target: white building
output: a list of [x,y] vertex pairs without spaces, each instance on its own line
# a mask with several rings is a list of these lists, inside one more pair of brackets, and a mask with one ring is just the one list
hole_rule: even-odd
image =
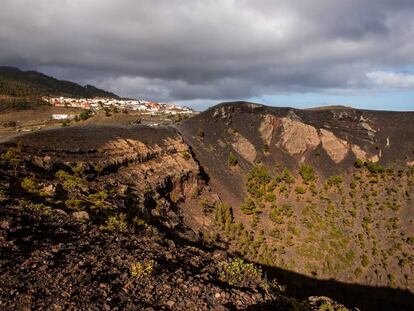
[[64,114],[52,114],[52,119],[55,120],[63,120],[72,119],[73,117],[72,115]]

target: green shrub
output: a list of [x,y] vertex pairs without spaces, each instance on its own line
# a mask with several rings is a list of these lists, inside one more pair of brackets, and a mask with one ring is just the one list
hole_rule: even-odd
[[132,277],[135,277],[140,278],[149,276],[153,271],[155,263],[155,261],[153,260],[145,260],[141,261],[133,262],[130,267],[130,273]]
[[288,168],[285,168],[282,173],[282,179],[283,179],[285,183],[290,184],[294,183],[295,179],[293,175]]
[[363,219],[363,223],[368,224],[372,223],[372,219],[368,216],[364,216]]
[[197,135],[202,138],[206,135],[205,134],[203,130],[201,129],[203,128],[198,128],[197,131]]
[[70,121],[68,120],[64,120],[61,122],[61,126],[64,127],[68,127],[70,125]]
[[295,189],[296,194],[304,194],[306,193],[306,189],[300,186],[297,186]]
[[21,183],[21,187],[27,192],[35,194],[38,194],[39,192],[40,187],[38,183],[34,179],[27,177],[23,179],[23,180]]
[[254,214],[257,210],[255,202],[250,196],[247,196],[241,206],[241,210],[244,214],[249,215]]
[[65,201],[65,205],[68,209],[72,210],[79,211],[84,209],[85,203],[83,200],[75,199],[70,199]]
[[363,272],[361,268],[359,267],[357,267],[354,272],[355,277],[357,277],[358,278],[362,273]]
[[126,214],[122,213],[119,214],[115,216],[109,216],[106,221],[104,225],[100,226],[101,230],[116,231],[126,231],[127,227],[126,218]]
[[277,224],[282,224],[284,223],[284,219],[283,215],[280,214],[279,210],[275,209],[274,209],[270,212],[269,216],[272,221]]
[[378,164],[369,162],[368,164],[367,162],[367,167],[370,173],[371,172],[372,174],[376,174],[381,173],[385,171],[384,167]]
[[280,230],[277,228],[273,228],[269,233],[270,236],[274,238],[279,238],[277,239],[281,238],[282,234]]
[[93,111],[89,109],[85,111],[84,111],[79,114],[79,119],[82,120],[86,120],[90,118],[93,114]]
[[266,192],[266,187],[269,182],[270,182],[271,178],[265,166],[261,164],[256,164],[247,175],[247,179],[246,184],[248,193],[254,197],[257,198],[261,198]]
[[310,186],[310,188],[309,188],[313,196],[316,196],[318,194],[318,190],[316,185],[315,183],[311,183]]
[[354,162],[354,166],[357,168],[361,168],[364,167],[365,163],[364,161],[360,159],[356,159],[355,164]]
[[206,215],[209,214],[214,211],[215,207],[215,203],[208,201],[210,200],[205,199],[201,199],[200,201],[199,199],[199,205],[202,207],[203,213],[204,214]]
[[336,309],[331,303],[327,301],[322,304],[321,305],[318,310],[319,311],[336,311]]
[[17,126],[17,121],[8,121],[6,122],[5,122],[1,125],[6,128],[15,127]]
[[233,214],[232,209],[230,205],[223,203],[221,203],[216,205],[215,214],[215,221],[216,225],[220,227],[222,230],[229,231],[232,223],[233,223]]
[[343,181],[343,177],[340,175],[336,176],[332,176],[328,177],[326,181],[325,182],[326,186],[331,187],[335,186],[336,187],[340,187]]
[[267,202],[271,202],[271,203],[276,201],[276,195],[273,193],[268,193],[266,194],[265,195],[265,199]]
[[136,216],[137,217],[134,217],[132,222],[134,226],[138,227],[138,228],[142,227],[151,235],[155,235],[158,233],[158,229],[154,226],[149,224],[144,220]]
[[184,160],[188,161],[188,159],[189,161],[191,157],[190,155],[187,151],[182,151],[181,154]]
[[76,189],[84,187],[87,185],[87,181],[84,179],[78,176],[72,175],[69,173],[63,170],[59,170],[55,175],[63,184],[63,188],[68,191],[73,191]]
[[4,161],[12,166],[14,170],[14,174],[16,177],[17,173],[17,169],[18,167],[22,162],[23,160],[21,156],[21,151],[19,147],[15,147],[10,148],[5,152],[1,154],[0,158]]
[[93,194],[89,194],[88,197],[88,198],[92,205],[91,208],[94,209],[105,209],[110,208],[110,205],[105,201],[109,196],[107,195],[109,194],[104,191],[100,191],[98,192]]
[[293,214],[293,209],[291,205],[287,204],[284,204],[280,207],[274,206],[270,214],[270,218],[275,222],[281,224],[279,223],[283,223],[283,219],[284,217],[288,218],[292,216]]
[[352,190],[356,189],[357,185],[357,180],[356,179],[352,179],[351,184],[350,182],[350,187]]
[[369,265],[369,261],[368,257],[364,254],[362,257],[361,261],[362,265],[362,266],[367,267]]
[[52,210],[50,207],[46,206],[43,204],[37,204],[30,202],[28,202],[24,201],[20,203],[23,208],[34,212],[41,215],[48,217],[51,216],[52,212]]
[[228,157],[228,162],[230,166],[236,166],[238,164],[238,160],[236,156],[231,152],[230,153]]
[[260,268],[256,268],[252,263],[245,263],[243,259],[235,258],[229,262],[225,261],[220,262],[218,266],[219,274],[219,279],[224,282],[228,283],[230,285],[239,287],[256,286],[260,286],[264,281],[262,278],[262,272]]
[[316,176],[314,168],[312,166],[303,164],[303,165],[300,166],[299,171],[299,172],[302,177],[303,181],[307,184],[311,182],[316,180]]

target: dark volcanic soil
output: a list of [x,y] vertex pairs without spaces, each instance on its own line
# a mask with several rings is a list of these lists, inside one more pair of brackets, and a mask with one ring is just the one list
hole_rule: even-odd
[[[0,214],[0,305],[0,310],[174,310],[222,310],[243,309],[256,306],[259,310],[261,304],[268,303],[266,306],[278,309],[289,309],[291,302],[274,294],[267,294],[254,288],[235,288],[219,281],[217,272],[218,262],[226,258],[223,252],[208,252],[195,247],[177,244],[172,240],[157,234],[152,236],[144,230],[140,232],[103,232],[96,226],[83,224],[75,221],[69,216],[55,211],[50,217],[41,216],[12,208],[3,208]],[[133,277],[130,272],[131,263],[154,260],[153,271],[147,277]]]

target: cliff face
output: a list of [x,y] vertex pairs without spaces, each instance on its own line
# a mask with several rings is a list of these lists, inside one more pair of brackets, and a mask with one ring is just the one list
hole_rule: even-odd
[[[129,127],[109,126],[85,126],[53,130],[21,136],[7,143],[4,147],[17,148],[19,155],[30,168],[32,179],[43,189],[53,189],[52,194],[54,200],[60,202],[60,208],[65,209],[64,202],[70,200],[87,200],[89,193],[105,193],[106,200],[116,203],[120,211],[139,214],[152,219],[171,229],[178,227],[185,229],[193,228],[197,230],[202,224],[200,216],[201,212],[193,194],[197,192],[197,197],[211,197],[211,193],[202,176],[199,165],[194,160],[190,150],[176,130],[169,128],[161,128],[155,129],[142,126]],[[57,177],[57,171],[64,171],[77,178],[78,185],[61,190],[69,177]],[[194,206],[190,211],[189,206]]]

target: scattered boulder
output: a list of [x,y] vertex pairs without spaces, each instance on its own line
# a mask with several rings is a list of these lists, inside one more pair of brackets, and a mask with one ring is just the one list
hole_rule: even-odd
[[49,185],[48,185],[42,188],[42,192],[43,192],[48,196],[54,196],[55,194],[55,189],[56,189],[55,185],[51,184]]
[[91,219],[90,218],[89,214],[85,211],[75,211],[77,212],[73,212],[72,215],[77,221],[83,222],[87,222]]
[[377,163],[380,159],[380,155],[374,155],[368,158],[368,162],[375,163]]

